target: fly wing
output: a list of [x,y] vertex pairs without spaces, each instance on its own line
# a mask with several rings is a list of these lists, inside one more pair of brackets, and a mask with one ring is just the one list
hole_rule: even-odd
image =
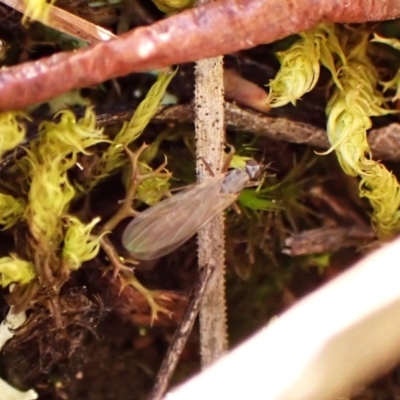
[[238,195],[221,193],[221,185],[226,175],[221,174],[198,185],[161,202],[154,206],[147,209],[132,221],[125,230],[122,237],[122,242],[135,259],[142,260],[149,260],[163,256],[174,250],[194,235],[203,225],[231,204]]

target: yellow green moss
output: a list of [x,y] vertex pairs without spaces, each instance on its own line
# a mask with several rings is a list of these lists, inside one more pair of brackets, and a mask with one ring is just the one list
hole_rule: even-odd
[[40,125],[38,138],[31,142],[30,150],[27,150],[27,155],[22,161],[27,168],[30,181],[28,203],[24,215],[34,238],[39,242],[52,242],[54,248],[61,242],[63,234],[63,217],[68,211],[69,205],[75,195],[76,191],[68,179],[67,172],[76,162],[77,153],[87,153],[87,148],[106,141],[101,129],[97,129],[95,125],[95,115],[91,109],[87,108],[85,116],[77,122],[73,112],[67,111],[59,112],[60,122],[44,122]]
[[[93,259],[98,254],[101,238],[107,232],[100,233],[92,232],[99,221],[99,217],[88,223],[70,214],[71,203],[81,195],[79,184],[70,181],[69,170],[77,164],[78,155],[100,152],[100,144],[106,149],[88,180],[90,184],[83,189],[89,190],[97,184],[101,178],[124,166],[128,158],[124,147],[136,140],[155,113],[173,74],[169,73],[161,73],[158,79],[136,111],[130,122],[124,124],[114,140],[110,140],[96,124],[96,117],[91,107],[87,107],[84,115],[79,121],[71,111],[63,111],[55,115],[54,120],[42,122],[39,126],[37,138],[33,139],[26,150],[26,155],[16,162],[7,172],[12,182],[10,193],[0,193],[0,224],[5,231],[20,221],[22,225],[26,223],[29,234],[25,235],[26,245],[23,252],[28,260],[22,260],[12,254],[0,259],[0,284],[6,286],[12,282],[26,284],[39,275],[42,286],[51,285],[59,278],[63,283],[70,272],[80,267],[83,262]],[[0,113],[0,126],[3,140],[0,144],[0,154],[16,147],[24,139],[25,131],[24,126],[21,122],[25,115],[21,113]],[[139,186],[137,198],[149,204],[156,202],[169,188],[168,177],[155,177],[146,180]],[[151,168],[143,162],[139,162],[140,171],[145,174],[152,172]]]
[[24,126],[21,120],[28,118],[24,113],[20,112],[7,112],[3,113],[0,113],[0,125],[1,129],[0,142],[0,157],[6,152],[11,150],[18,146],[25,138],[26,131]]
[[99,218],[94,219],[91,223],[85,224],[75,217],[71,216],[66,216],[66,223],[67,227],[64,239],[62,254],[63,261],[69,270],[75,270],[79,268],[83,262],[93,259],[99,252],[101,236],[95,236],[91,234],[91,231],[100,220]]
[[400,229],[399,218],[400,197],[399,193],[400,187],[395,176],[381,164],[372,159],[367,139],[367,130],[373,125],[369,117],[384,115],[391,112],[383,107],[385,101],[383,95],[378,90],[378,75],[375,68],[367,55],[368,34],[360,34],[359,42],[346,49],[347,56],[346,63],[341,65],[338,74],[341,86],[335,88],[327,106],[328,121],[327,130],[329,140],[336,152],[339,162],[343,169],[348,175],[361,177],[360,196],[368,198],[373,208],[372,222],[381,238],[389,238]]
[[50,2],[46,0],[24,0],[26,8],[24,13],[23,22],[24,24],[28,18],[33,20],[37,20],[45,23],[48,18],[50,7],[49,9],[49,4],[53,4],[55,0],[51,0]]
[[6,230],[10,228],[15,225],[22,215],[24,211],[25,207],[25,203],[23,199],[15,199],[13,196],[1,193],[0,194],[0,225],[3,225],[3,230]]
[[344,57],[338,40],[335,35],[333,26],[322,24],[313,29],[300,34],[300,39],[293,44],[288,50],[276,54],[281,65],[279,72],[269,85],[270,90],[269,97],[269,102],[272,107],[279,107],[290,103],[294,104],[306,93],[312,90],[315,86],[319,77],[320,69],[320,63],[326,67],[331,73],[334,81],[339,85],[336,75],[337,75],[334,58],[336,55],[340,58]]
[[[372,125],[370,117],[391,113],[385,107],[385,99],[378,89],[379,79],[375,68],[367,55],[369,32],[350,30],[336,38],[333,27],[323,25],[300,36],[300,40],[289,49],[278,56],[282,63],[281,69],[275,80],[271,82],[271,106],[279,106],[290,102],[294,104],[298,98],[314,87],[319,75],[319,62],[326,66],[332,74],[334,86],[326,111],[328,116],[327,133],[332,148],[328,151],[335,150],[339,162],[345,173],[355,177],[360,176],[360,196],[367,197],[373,208],[372,222],[379,236],[385,240],[400,230],[400,215],[399,211],[400,201],[400,186],[395,177],[381,164],[373,160],[367,140],[367,131]],[[398,84],[398,77],[386,85]]]
[[[139,200],[151,206],[159,202],[169,191],[170,186],[169,182],[169,178],[165,177],[152,177],[143,181],[138,187],[136,195]],[[139,164],[140,174],[148,174],[153,171],[148,165],[141,163]]]
[[91,178],[89,183],[89,187],[94,187],[102,179],[117,169],[126,164],[127,160],[124,147],[135,141],[141,134],[155,114],[164,95],[167,87],[171,80],[175,76],[175,72],[168,71],[159,73],[157,80],[149,90],[144,100],[140,103],[130,121],[124,123],[122,127],[107,150],[102,155],[95,173]]
[[12,255],[0,258],[0,286],[5,287],[12,283],[24,284],[28,283],[35,278],[35,271],[32,263],[28,261],[22,260],[15,256],[16,255],[10,254]]
[[159,10],[165,13],[172,13],[177,12],[190,7],[194,6],[194,0],[152,0],[153,2]]
[[[20,144],[23,142],[26,132],[23,122],[24,119],[27,119],[27,115],[21,112],[7,112],[3,113],[0,113],[0,127],[1,131],[0,140],[0,158],[5,153],[16,148]],[[11,228],[20,218],[24,211],[25,205],[25,201],[21,198],[16,199],[12,195],[8,194],[0,193],[0,224],[3,230]]]

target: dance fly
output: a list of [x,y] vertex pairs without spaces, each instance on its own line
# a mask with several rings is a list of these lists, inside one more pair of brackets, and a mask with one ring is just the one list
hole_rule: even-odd
[[152,260],[168,254],[195,235],[197,231],[236,200],[242,190],[249,184],[250,180],[258,179],[262,172],[262,167],[254,160],[248,160],[244,169],[233,169],[215,176],[183,191],[147,209],[129,223],[122,236],[122,243],[136,260]]

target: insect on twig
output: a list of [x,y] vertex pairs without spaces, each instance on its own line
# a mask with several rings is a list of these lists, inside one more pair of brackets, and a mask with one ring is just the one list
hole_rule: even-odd
[[197,231],[216,215],[234,203],[241,191],[248,185],[250,181],[259,179],[262,173],[263,167],[254,160],[249,160],[243,169],[237,168],[218,174],[207,180],[191,187],[171,197],[144,211],[127,226],[122,236],[122,243],[136,260],[150,260],[158,258],[171,252],[195,235]]

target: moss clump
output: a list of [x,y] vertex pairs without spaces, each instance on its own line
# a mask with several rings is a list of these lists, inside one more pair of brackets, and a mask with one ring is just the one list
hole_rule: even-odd
[[[329,140],[341,166],[347,175],[360,177],[360,196],[368,198],[373,208],[372,222],[379,236],[383,239],[391,238],[400,228],[400,187],[396,178],[380,163],[373,160],[367,140],[367,130],[373,125],[369,117],[385,115],[391,112],[385,108],[385,100],[379,88],[379,79],[377,71],[367,54],[369,41],[369,31],[336,31],[334,26],[321,25],[317,28],[300,35],[300,40],[287,50],[278,55],[282,65],[276,79],[271,82],[270,102],[272,106],[280,106],[290,102],[295,103],[297,99],[314,87],[319,76],[319,62],[331,72],[333,83],[333,90],[326,109],[328,117],[327,132]],[[387,85],[392,85],[396,78]]]
[[[99,218],[94,218],[83,214],[79,219],[72,211],[71,207],[82,194],[91,190],[104,179],[122,168],[129,159],[126,155],[126,146],[135,141],[153,116],[173,75],[169,73],[160,73],[156,82],[129,122],[125,123],[117,135],[112,139],[105,135],[103,129],[96,127],[96,117],[92,109],[88,107],[83,117],[78,120],[71,111],[63,111],[55,115],[54,121],[42,122],[39,126],[37,138],[31,141],[25,155],[8,171],[7,182],[3,179],[4,187],[9,187],[11,193],[0,193],[0,207],[2,214],[0,221],[4,231],[16,227],[27,248],[16,249],[18,255],[10,254],[0,259],[0,285],[7,286],[13,282],[17,284],[12,294],[11,302],[20,309],[28,308],[32,301],[39,302],[42,297],[48,299],[47,291],[51,289],[54,296],[57,296],[63,285],[69,278],[70,272],[79,268],[83,263],[96,257],[99,251],[102,238],[116,226],[109,223],[101,226]],[[168,189],[168,175],[162,179],[157,176],[151,177],[152,168],[141,161],[140,168],[150,176],[136,189],[134,194],[143,201],[150,203],[157,201]],[[8,113],[0,116],[0,128],[5,132],[0,152],[4,153],[18,145],[26,133],[24,127],[19,121],[21,113]],[[77,165],[78,157],[82,155],[90,155],[103,150],[102,156],[98,158],[91,174],[83,184],[77,183],[69,177],[71,169]]]
[[299,39],[288,49],[277,54],[281,67],[277,75],[269,84],[270,91],[269,96],[269,102],[272,107],[280,107],[289,103],[295,104],[304,94],[312,90],[315,86],[318,80],[320,72],[320,64],[326,67],[331,73],[333,79],[339,87],[340,83],[337,78],[337,73],[335,63],[335,56],[344,59],[344,55],[338,40],[335,34],[334,27],[330,25],[321,24],[315,28],[300,34]]
[[28,18],[35,20],[41,21],[45,22],[48,18],[50,9],[48,5],[53,4],[55,0],[51,0],[49,3],[47,0],[24,0],[26,8],[24,13],[23,22],[24,24]]

